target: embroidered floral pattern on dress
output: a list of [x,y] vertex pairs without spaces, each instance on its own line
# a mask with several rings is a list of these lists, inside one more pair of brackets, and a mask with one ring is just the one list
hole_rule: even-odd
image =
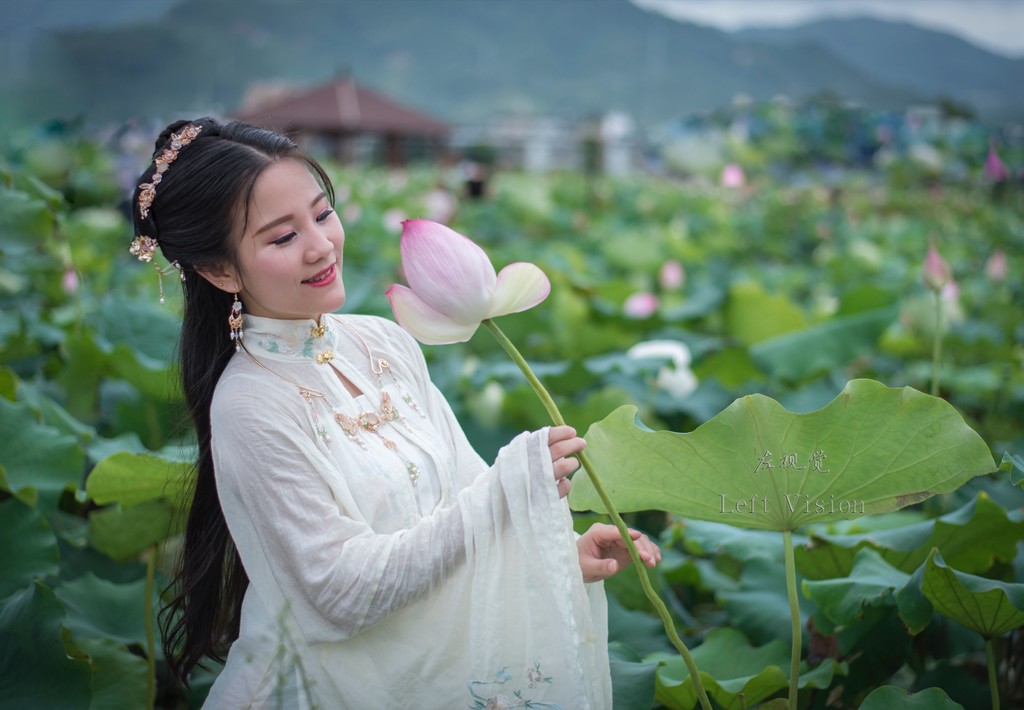
[[[510,710],[522,708],[553,710],[563,710],[561,705],[532,699],[526,696],[522,687],[513,690],[506,686],[513,685],[515,679],[506,666],[497,671],[490,680],[470,680],[467,685],[472,701],[469,707],[475,710]],[[553,682],[552,676],[546,676],[543,672],[539,661],[525,670],[523,679],[528,689],[534,689],[543,684],[549,684]],[[497,690],[503,692],[491,692]]]

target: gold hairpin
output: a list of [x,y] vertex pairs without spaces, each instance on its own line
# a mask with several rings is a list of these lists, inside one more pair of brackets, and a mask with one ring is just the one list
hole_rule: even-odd
[[[129,247],[129,252],[138,258],[140,262],[150,263],[154,257],[159,244],[156,239],[143,235],[137,235]],[[154,267],[158,274],[160,297],[160,304],[165,303],[165,295],[163,285],[163,277],[178,270],[181,282],[185,282],[185,273],[178,261],[174,260],[162,269],[154,264]]]
[[177,133],[172,133],[169,145],[154,161],[155,170],[148,183],[143,183],[138,186],[140,190],[138,200],[140,215],[143,219],[147,217],[155,196],[156,187],[162,180],[163,174],[177,158],[180,149],[189,144],[197,137],[202,130],[202,126],[190,124]]

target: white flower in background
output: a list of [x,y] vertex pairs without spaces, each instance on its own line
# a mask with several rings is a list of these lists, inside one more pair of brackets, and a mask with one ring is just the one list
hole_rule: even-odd
[[690,369],[691,352],[684,342],[670,340],[652,340],[639,343],[628,350],[626,354],[630,358],[640,360],[663,360],[668,362],[657,373],[656,386],[676,398],[685,398],[697,388],[698,380]]

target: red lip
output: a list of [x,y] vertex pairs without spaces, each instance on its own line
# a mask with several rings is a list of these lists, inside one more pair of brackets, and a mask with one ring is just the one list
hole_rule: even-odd
[[[333,282],[336,277],[335,263],[330,266],[309,279],[303,281],[304,284],[314,287],[320,287],[325,286]],[[316,279],[322,279],[317,281]]]

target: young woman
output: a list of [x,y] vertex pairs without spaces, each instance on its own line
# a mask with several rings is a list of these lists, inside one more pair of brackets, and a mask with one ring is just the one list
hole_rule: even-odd
[[[159,250],[182,277],[184,297],[180,355],[184,391],[199,443],[194,496],[171,600],[162,614],[166,657],[175,676],[187,682],[190,671],[206,657],[227,660],[206,701],[211,708],[609,708],[611,699],[602,580],[628,565],[629,557],[615,527],[597,524],[576,540],[564,499],[584,441],[568,426],[517,435],[489,467],[475,453],[429,374],[417,343],[393,322],[369,316],[335,314],[346,300],[342,273],[345,232],[333,208],[333,190],[325,171],[286,137],[255,127],[206,119],[174,122],[158,138],[153,160],[134,195],[136,237],[130,252],[148,263]],[[632,532],[643,561],[652,566],[661,555],[649,538]]]

